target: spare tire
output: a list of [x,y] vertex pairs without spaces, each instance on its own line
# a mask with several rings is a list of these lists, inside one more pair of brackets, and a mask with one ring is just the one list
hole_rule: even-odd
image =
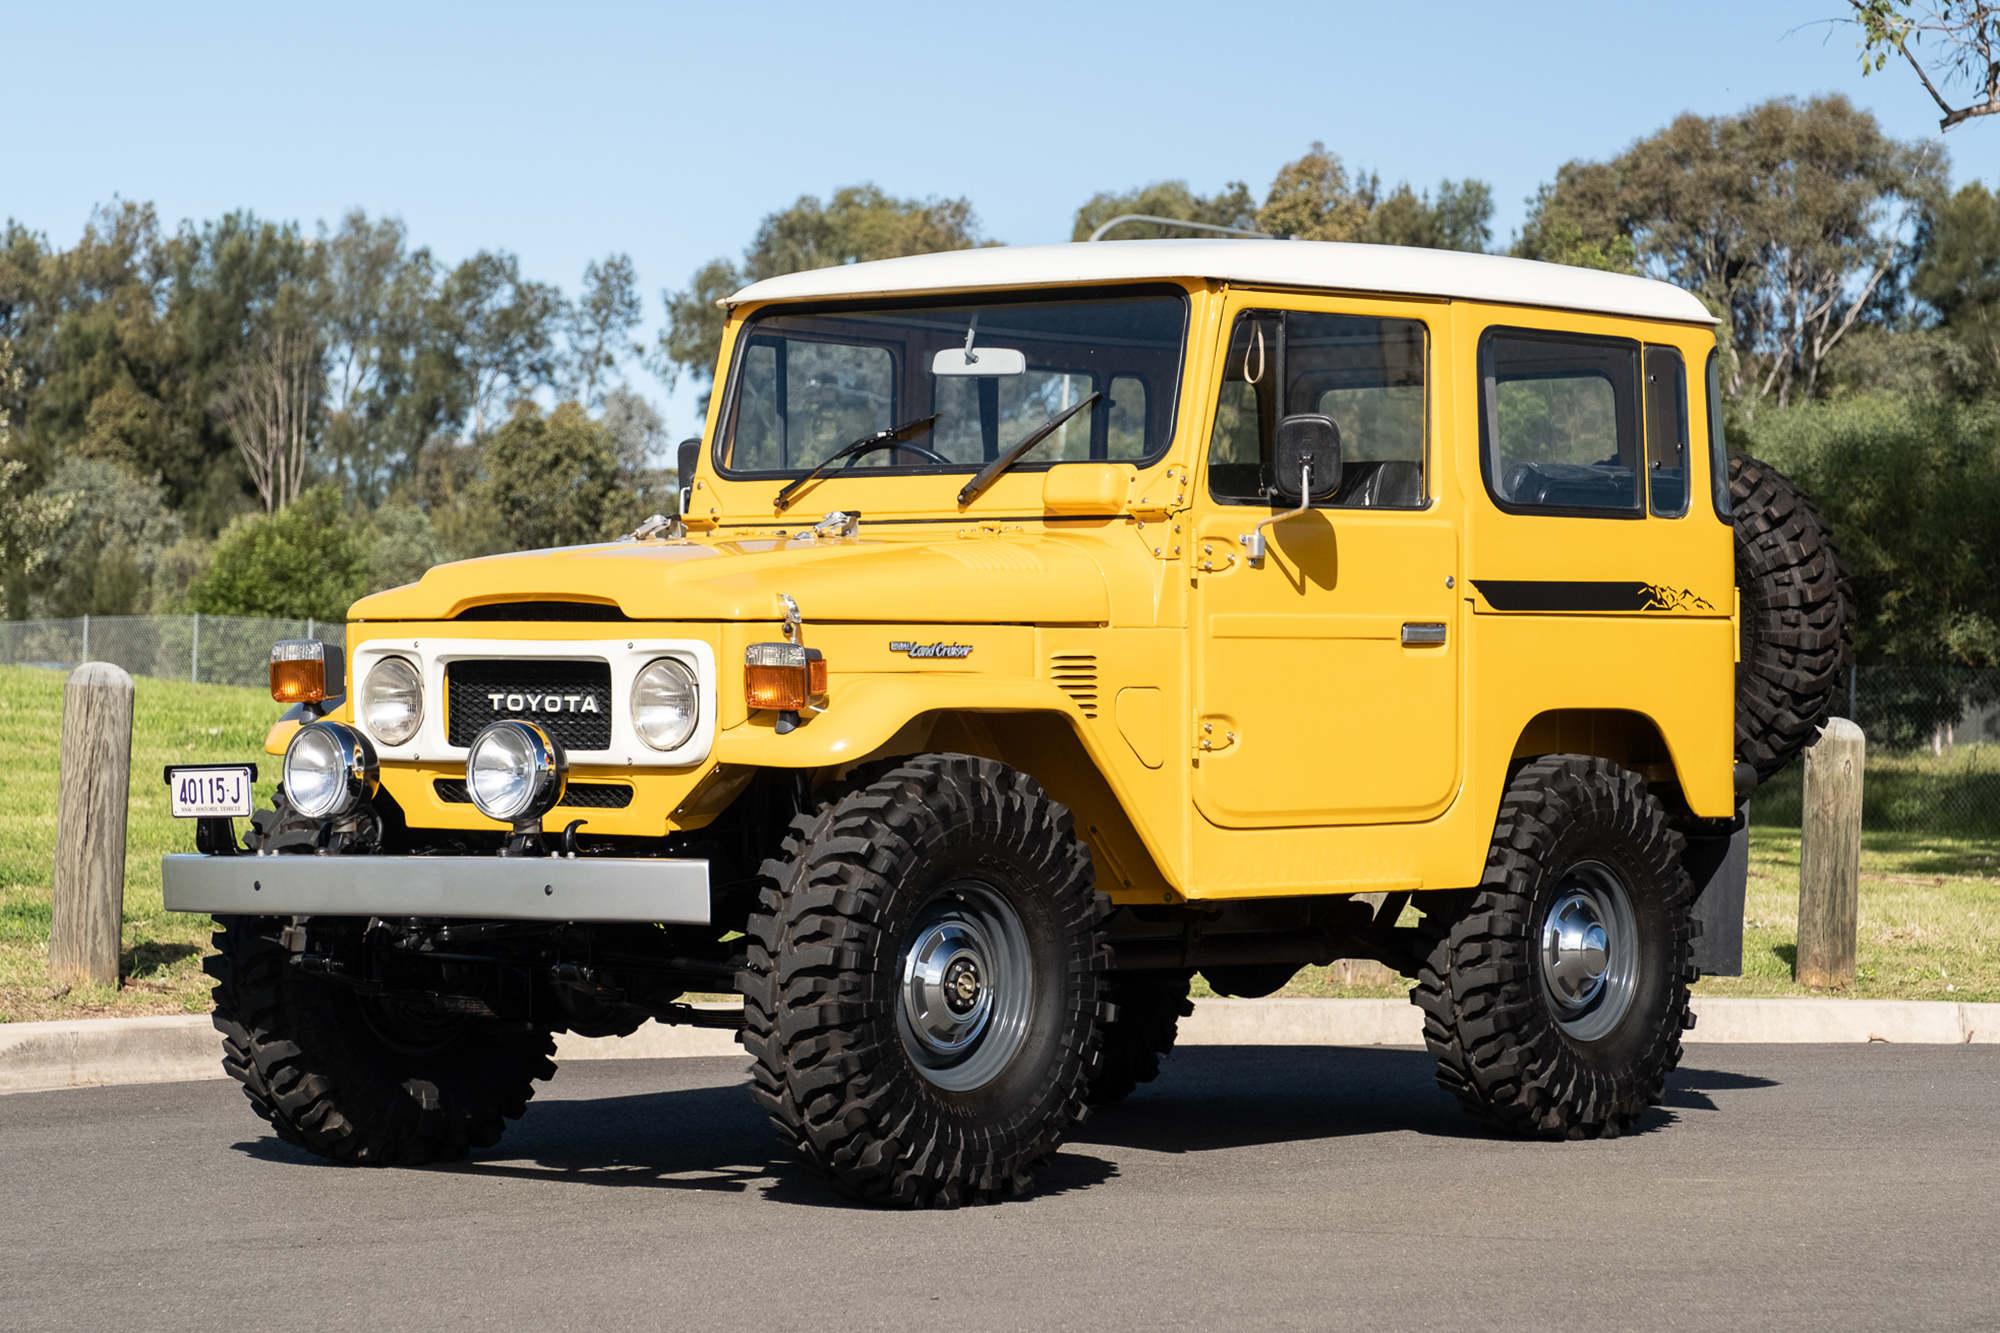
[[1737,585],[1740,595],[1740,655],[1736,670],[1735,742],[1737,759],[1754,767],[1760,782],[1773,777],[1813,740],[1839,696],[1852,650],[1853,606],[1848,573],[1825,524],[1800,490],[1787,478],[1764,462],[1733,452],[1728,457]]

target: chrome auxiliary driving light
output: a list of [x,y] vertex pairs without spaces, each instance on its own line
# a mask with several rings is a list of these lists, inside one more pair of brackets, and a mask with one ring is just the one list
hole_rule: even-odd
[[472,802],[486,817],[518,827],[536,822],[559,803],[566,789],[568,759],[559,743],[535,723],[509,719],[491,723],[476,735],[467,754],[467,785]]
[[370,740],[357,729],[338,722],[319,720],[301,727],[292,738],[283,761],[283,785],[293,809],[308,819],[326,819],[341,815],[372,799],[379,786],[377,759]]

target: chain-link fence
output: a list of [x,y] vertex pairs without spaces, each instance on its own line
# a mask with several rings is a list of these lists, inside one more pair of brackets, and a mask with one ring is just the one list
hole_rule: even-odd
[[[1834,710],[1860,725],[1867,741],[1863,823],[1869,829],[1964,836],[2000,836],[2000,669],[1883,665],[1850,669],[1847,692]],[[1759,788],[1751,806],[1753,821],[1797,825],[1802,811],[1802,768],[1796,764]]]
[[344,646],[344,624],[311,621],[190,615],[186,616],[146,616],[0,621],[0,664],[69,669],[89,660],[113,663],[135,675],[255,687],[267,685],[270,648],[277,640],[315,637]]

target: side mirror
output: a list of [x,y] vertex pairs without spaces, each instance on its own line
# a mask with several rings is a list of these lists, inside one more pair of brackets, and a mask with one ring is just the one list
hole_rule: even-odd
[[690,508],[694,473],[698,467],[700,451],[703,441],[697,437],[680,442],[677,448],[677,479],[679,486],[679,513],[684,517]]
[[[1331,498],[1340,488],[1343,470],[1339,426],[1329,415],[1315,413],[1287,415],[1278,421],[1274,446],[1273,485],[1279,497],[1299,503],[1308,503]],[[1310,467],[1309,494],[1302,493],[1301,480]]]

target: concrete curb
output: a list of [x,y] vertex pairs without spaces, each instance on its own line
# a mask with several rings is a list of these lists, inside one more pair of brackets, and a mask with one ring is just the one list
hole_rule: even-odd
[[[2000,1043],[2000,1003],[1969,1003],[1793,998],[1709,998],[1693,1001],[1698,1025],[1684,1036],[1685,1043],[1802,1043],[1837,1044],[1877,1041],[1916,1044]],[[1193,1016],[1180,1022],[1181,1045],[1421,1045],[1422,1015],[1404,999],[1211,999],[1198,1002]]]
[[[91,1086],[221,1079],[220,1038],[206,1015],[0,1024],[0,1094]],[[1858,1043],[1872,1041],[1914,1044],[2000,1043],[2000,1004],[1847,1000],[1827,998],[1767,999],[1707,998],[1695,1001],[1698,1026],[1685,1039],[1690,1043]],[[1420,1014],[1403,999],[1212,999],[1199,1002],[1194,1015],[1180,1024],[1183,1045],[1303,1046],[1324,1045],[1421,1045]],[[566,1034],[557,1039],[557,1060],[743,1057],[732,1031],[647,1024],[629,1038],[590,1038]]]

